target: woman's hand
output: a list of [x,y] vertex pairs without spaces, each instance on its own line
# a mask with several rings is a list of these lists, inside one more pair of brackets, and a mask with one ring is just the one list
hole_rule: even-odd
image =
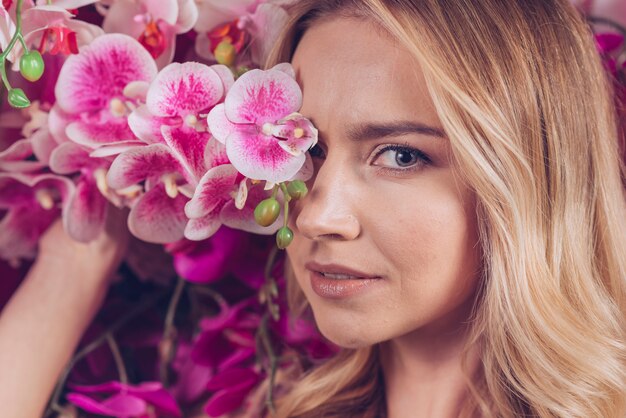
[[0,402],[3,417],[27,418],[41,417],[59,375],[70,359],[84,331],[102,304],[112,275],[118,267],[128,246],[129,236],[126,224],[126,213],[109,206],[109,213],[104,231],[90,243],[80,243],[73,240],[65,233],[60,221],[53,224],[41,239],[38,257],[23,282],[0,314]]
[[107,218],[104,229],[100,235],[91,242],[83,243],[73,240],[64,230],[61,220],[56,221],[46,232],[42,237],[39,244],[39,250],[36,262],[39,268],[52,272],[69,274],[81,278],[80,280],[109,280],[121,262],[128,248],[130,237],[126,223],[127,211],[109,205]]

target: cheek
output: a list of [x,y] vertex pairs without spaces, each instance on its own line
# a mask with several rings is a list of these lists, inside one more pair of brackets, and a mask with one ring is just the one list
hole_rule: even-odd
[[479,257],[477,244],[478,240],[473,198],[467,191],[460,195],[458,188],[440,184],[436,187],[423,189],[422,193],[408,196],[404,199],[402,204],[395,205],[394,215],[380,219],[378,226],[378,245],[394,270],[391,274],[397,281],[397,285],[408,292],[400,292],[398,296],[414,301],[421,301],[420,306],[425,307],[429,305],[424,302],[439,302],[444,305],[452,304],[466,296],[474,287]]

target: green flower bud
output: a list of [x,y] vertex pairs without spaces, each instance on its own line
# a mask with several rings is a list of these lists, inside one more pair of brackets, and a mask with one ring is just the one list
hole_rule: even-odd
[[259,225],[267,227],[274,223],[278,217],[280,212],[280,204],[275,198],[271,197],[260,202],[255,208],[254,213],[255,220]]
[[24,108],[29,107],[31,103],[27,97],[22,89],[18,88],[13,88],[9,91],[8,98],[9,103],[12,107],[19,108]]
[[300,180],[296,180],[289,182],[287,186],[287,190],[290,196],[294,199],[299,199],[303,198],[307,195],[308,191],[306,184]]
[[278,230],[276,238],[276,242],[279,249],[284,249],[292,242],[293,238],[293,234],[292,230],[288,227],[284,226]]
[[43,74],[44,70],[44,62],[42,57],[38,50],[32,50],[23,54],[20,60],[20,72],[25,79],[32,82],[39,80]]
[[218,63],[225,65],[230,67],[234,65],[236,58],[237,51],[235,47],[228,41],[224,40],[217,45],[214,51],[214,55]]

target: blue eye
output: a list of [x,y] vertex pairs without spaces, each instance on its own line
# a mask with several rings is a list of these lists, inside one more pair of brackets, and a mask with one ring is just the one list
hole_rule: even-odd
[[404,172],[416,170],[427,164],[431,163],[430,158],[420,150],[406,145],[392,144],[383,148],[376,154],[375,161],[379,161],[383,155],[384,164],[376,164],[374,165],[385,166],[380,169],[396,172]]

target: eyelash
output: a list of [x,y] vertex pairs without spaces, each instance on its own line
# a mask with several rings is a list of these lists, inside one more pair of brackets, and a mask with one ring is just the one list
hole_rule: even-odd
[[[416,163],[407,168],[393,168],[380,166],[377,168],[381,171],[392,174],[399,174],[413,172],[418,170],[424,166],[432,163],[431,159],[422,151],[409,145],[407,142],[403,144],[391,144],[384,147],[377,152],[373,160],[375,160],[387,151],[406,151],[416,156],[417,160]],[[313,151],[317,149],[323,152],[317,143],[309,152],[312,158],[322,158],[315,155]]]

